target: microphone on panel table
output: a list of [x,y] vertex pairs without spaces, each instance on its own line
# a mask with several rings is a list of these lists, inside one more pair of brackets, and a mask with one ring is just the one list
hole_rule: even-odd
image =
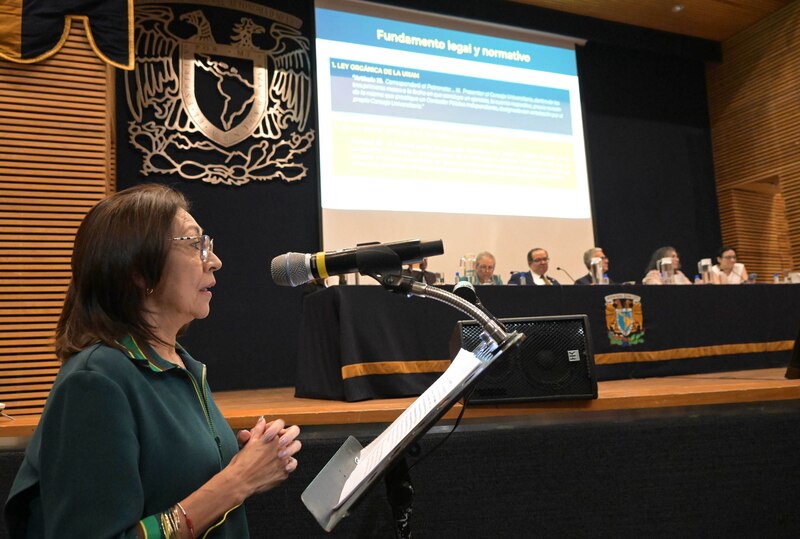
[[353,248],[311,254],[291,252],[277,256],[271,261],[271,273],[274,283],[283,286],[299,286],[315,279],[357,272],[366,275],[389,273],[400,273],[404,264],[421,262],[424,258],[443,254],[444,250],[442,240],[427,241],[407,240],[390,243],[372,243],[360,244]]
[[486,308],[480,300],[477,295],[474,285],[467,281],[458,281],[453,288],[453,293],[463,299],[474,305],[478,308],[505,331],[507,330],[504,325],[490,312]]
[[561,267],[556,267],[557,270],[562,272],[567,275],[567,277],[571,280],[573,284],[575,283],[575,279],[564,269]]

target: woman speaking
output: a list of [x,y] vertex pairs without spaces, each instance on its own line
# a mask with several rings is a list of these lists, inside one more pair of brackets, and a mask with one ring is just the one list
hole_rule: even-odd
[[71,264],[71,280],[56,332],[56,354],[63,363],[13,485],[4,511],[11,537],[153,537],[175,538],[212,537],[239,538],[248,536],[244,499],[277,486],[298,466],[294,456],[300,449],[298,426],[286,427],[281,419],[268,422],[261,418],[254,427],[235,436],[217,407],[209,389],[205,365],[195,360],[176,340],[190,322],[208,316],[216,272],[222,266],[211,239],[195,221],[182,194],[167,187],[153,184],[134,187],[101,200],[85,217],[76,236]]

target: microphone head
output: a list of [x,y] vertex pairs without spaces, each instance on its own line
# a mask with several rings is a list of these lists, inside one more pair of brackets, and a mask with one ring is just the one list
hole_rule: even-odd
[[459,281],[454,285],[453,289],[453,293],[463,299],[474,305],[476,304],[478,300],[476,291],[473,285],[468,281]]
[[302,253],[291,252],[277,256],[271,261],[271,275],[275,284],[282,286],[290,286],[295,287],[299,285],[304,284],[313,279],[310,276],[310,255]]
[[419,246],[421,259],[422,258],[441,255],[444,253],[443,240],[436,240],[420,242]]

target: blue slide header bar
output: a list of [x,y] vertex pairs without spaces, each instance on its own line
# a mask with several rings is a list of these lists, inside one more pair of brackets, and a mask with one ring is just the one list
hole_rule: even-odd
[[352,43],[475,61],[541,71],[577,76],[577,70],[574,50],[535,44],[445,29],[318,8],[316,12],[316,30],[318,39]]

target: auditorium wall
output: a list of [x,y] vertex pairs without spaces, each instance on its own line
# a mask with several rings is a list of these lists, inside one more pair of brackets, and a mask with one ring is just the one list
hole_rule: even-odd
[[[675,244],[688,266],[711,253],[721,241],[706,98],[705,65],[720,58],[718,44],[507,3],[498,11],[498,3],[467,1],[437,3],[436,8],[450,15],[473,17],[503,24],[519,23],[531,28],[564,33],[589,40],[578,52],[589,152],[590,176],[597,239],[612,259],[612,277],[617,280],[640,279],[651,251],[663,244]],[[114,188],[114,75],[95,59],[81,31],[70,36],[78,60],[70,60],[63,52],[36,65],[21,65],[0,61],[3,142],[0,157],[0,348],[0,401],[8,403],[11,413],[34,413],[42,404],[57,367],[52,351],[52,333],[66,286],[70,245],[80,216],[98,199]],[[267,265],[271,256],[289,250],[313,250],[319,245],[317,181],[314,175],[295,187],[278,182],[257,187],[262,195],[233,217],[219,220],[219,207],[208,203],[198,187],[184,188],[195,201],[197,215],[209,231],[225,239],[215,246],[228,265],[221,272],[212,317],[192,326],[184,344],[208,365],[215,390],[292,385],[302,295],[299,290],[278,288],[269,281]],[[98,123],[98,135],[82,143],[59,139],[57,125],[85,124]],[[54,217],[27,223],[37,203]],[[27,83],[29,73],[55,82],[38,86]],[[76,95],[96,96],[96,113]],[[249,271],[236,273],[236,264],[252,258]],[[47,120],[38,134],[31,133],[30,124]],[[425,2],[396,2],[403,7],[425,7]],[[228,204],[230,188],[214,204]],[[72,127],[68,137],[90,129]],[[95,159],[89,170],[81,169],[83,161]],[[22,143],[13,146],[6,142],[6,134]],[[30,173],[20,170],[33,162]]]
[[798,98],[798,73],[800,69],[800,2],[793,3],[723,43],[723,62],[708,65],[709,105],[723,241],[737,248],[737,253],[750,271],[759,273],[761,281],[769,281],[776,272],[782,278],[800,265],[800,128],[800,102]]
[[48,61],[32,64],[16,64],[0,59],[0,398],[11,415],[33,414],[41,410],[59,367],[53,348],[55,327],[69,280],[69,263],[74,235],[84,214],[114,187],[113,116],[114,86],[107,84],[114,72],[92,52],[82,24],[75,25],[62,50]]

